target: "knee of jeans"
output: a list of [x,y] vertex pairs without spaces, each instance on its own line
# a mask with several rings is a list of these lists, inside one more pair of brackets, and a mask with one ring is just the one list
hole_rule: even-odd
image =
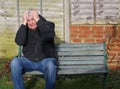
[[19,62],[18,58],[14,58],[11,62],[10,64],[10,68],[13,69],[14,69],[18,68],[19,64]]
[[47,69],[50,71],[52,71],[56,70],[56,65],[51,61],[49,61],[47,65]]

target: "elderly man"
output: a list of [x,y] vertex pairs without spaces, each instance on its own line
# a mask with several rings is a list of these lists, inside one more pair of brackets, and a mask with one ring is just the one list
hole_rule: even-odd
[[24,12],[23,18],[23,22],[19,28],[16,34],[15,41],[17,44],[23,46],[22,53],[23,51],[23,55],[24,56],[15,58],[11,61],[10,68],[11,66],[12,79],[14,83],[14,89],[25,89],[24,81],[23,80],[22,75],[26,72],[30,71],[37,70],[43,73],[43,74],[45,78],[46,83],[45,84],[45,89],[54,89],[55,87],[56,74],[57,64],[57,54],[55,48],[54,40],[55,34],[54,28],[55,26],[53,22],[48,21],[40,15],[39,15],[37,11],[31,9]]

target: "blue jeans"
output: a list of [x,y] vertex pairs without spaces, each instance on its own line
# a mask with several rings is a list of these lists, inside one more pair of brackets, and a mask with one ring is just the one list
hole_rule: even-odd
[[14,89],[25,89],[24,80],[23,81],[23,76],[22,76],[24,72],[28,72],[30,71],[37,70],[43,73],[44,76],[46,81],[45,84],[45,89],[54,89],[55,87],[56,74],[56,70],[57,66],[55,64],[55,59],[53,58],[46,58],[38,62],[35,62],[31,61],[28,59],[24,57],[18,57],[20,58],[15,58],[11,61],[10,68],[11,66],[12,79],[14,83]]

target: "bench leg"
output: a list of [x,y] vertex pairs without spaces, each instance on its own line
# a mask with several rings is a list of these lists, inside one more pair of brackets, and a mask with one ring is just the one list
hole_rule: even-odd
[[107,83],[108,77],[108,73],[104,73],[103,85],[103,89],[107,89]]

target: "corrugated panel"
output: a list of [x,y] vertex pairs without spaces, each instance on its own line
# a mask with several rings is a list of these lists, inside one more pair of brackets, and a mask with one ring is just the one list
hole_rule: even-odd
[[43,0],[43,16],[44,16],[49,20],[54,22],[55,23],[56,37],[55,41],[58,42],[64,41],[64,22],[63,17],[64,19],[64,15],[63,11],[64,13],[63,8],[63,0]]

